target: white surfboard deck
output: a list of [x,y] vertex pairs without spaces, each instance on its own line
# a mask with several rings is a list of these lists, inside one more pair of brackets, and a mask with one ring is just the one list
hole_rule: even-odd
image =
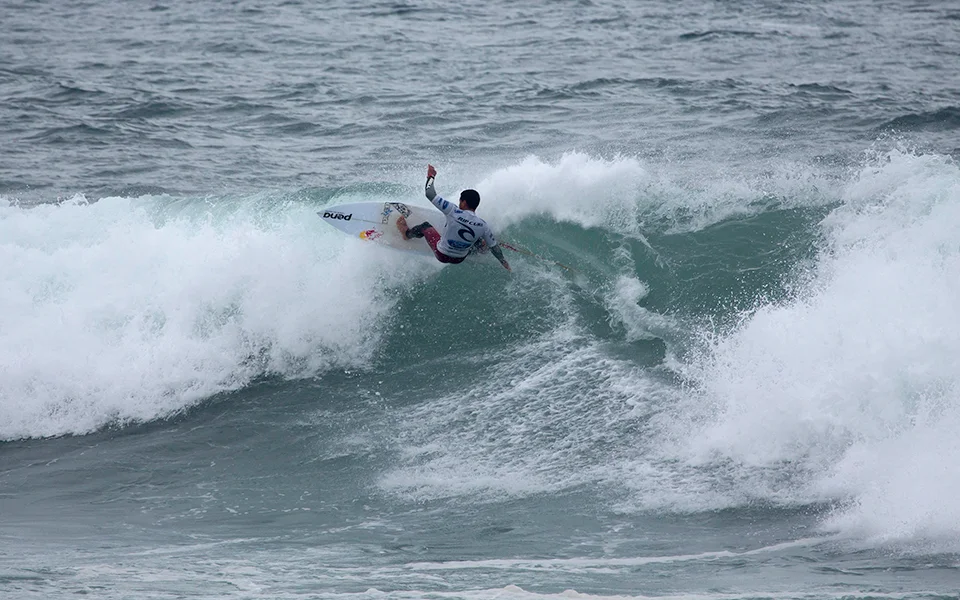
[[347,235],[393,248],[432,257],[434,253],[423,238],[406,239],[402,238],[396,225],[398,217],[404,216],[410,228],[427,221],[442,233],[446,217],[439,211],[430,207],[413,206],[397,202],[360,202],[326,207],[317,213],[324,221]]

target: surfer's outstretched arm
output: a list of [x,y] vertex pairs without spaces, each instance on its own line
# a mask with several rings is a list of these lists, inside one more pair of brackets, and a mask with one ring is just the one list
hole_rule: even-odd
[[491,249],[491,253],[495,256],[505,269],[512,271],[509,264],[504,257],[502,251],[498,245],[494,245]]
[[511,271],[509,264],[504,257],[501,249],[492,231],[488,228],[485,229],[483,240],[486,246],[502,265],[505,268],[509,271]]

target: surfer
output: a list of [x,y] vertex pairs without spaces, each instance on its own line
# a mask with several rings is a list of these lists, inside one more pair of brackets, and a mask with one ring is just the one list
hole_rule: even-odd
[[480,202],[480,195],[476,190],[468,189],[461,192],[458,208],[438,195],[434,188],[434,180],[437,173],[433,165],[428,165],[425,195],[438,209],[446,215],[446,222],[442,236],[428,221],[410,228],[403,216],[399,216],[396,225],[404,239],[425,238],[439,262],[455,264],[463,261],[477,242],[482,240],[505,269],[511,270],[500,249],[491,229],[485,220],[474,213]]

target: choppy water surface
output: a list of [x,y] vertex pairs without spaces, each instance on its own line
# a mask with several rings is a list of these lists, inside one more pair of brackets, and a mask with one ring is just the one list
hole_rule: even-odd
[[[959,442],[960,410],[960,144],[960,11],[943,2],[690,3],[557,2],[534,6],[503,2],[334,4],[283,3],[0,3],[0,539],[0,589],[5,597],[202,598],[956,598],[960,584]],[[352,240],[324,225],[314,212],[341,201],[424,201],[420,188],[427,161],[439,166],[442,194],[474,186],[484,198],[479,212],[509,241],[541,257],[512,253],[513,275],[484,262],[448,268]]]

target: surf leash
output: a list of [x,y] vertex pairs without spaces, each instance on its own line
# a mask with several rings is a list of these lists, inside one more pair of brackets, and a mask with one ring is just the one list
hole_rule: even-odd
[[513,251],[522,254],[532,257],[545,262],[551,263],[562,268],[574,273],[580,273],[580,271],[562,263],[546,258],[524,249],[518,248],[510,244],[501,241],[499,244],[505,248]]

